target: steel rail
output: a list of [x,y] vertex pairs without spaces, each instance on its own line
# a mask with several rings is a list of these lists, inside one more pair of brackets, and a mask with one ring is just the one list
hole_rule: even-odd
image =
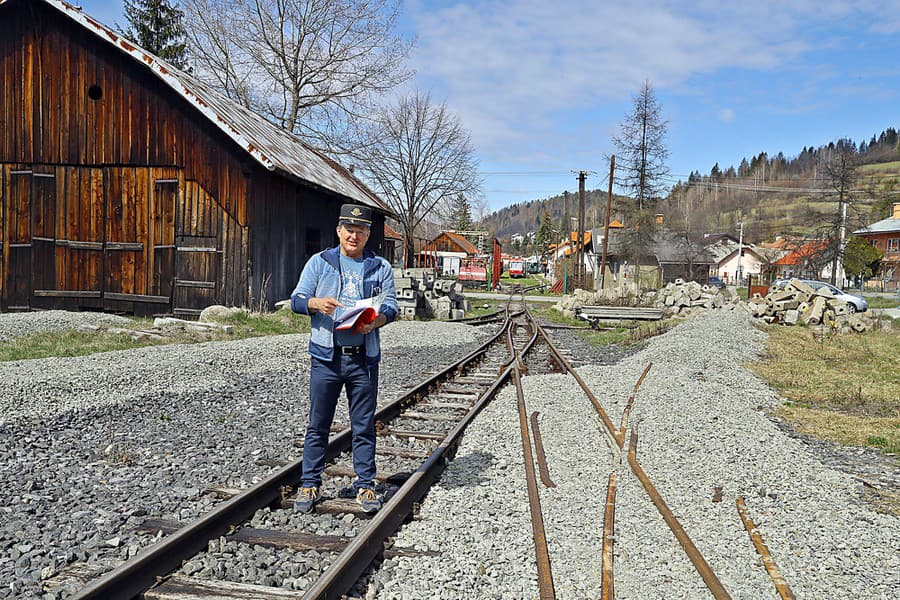
[[[158,579],[178,568],[182,562],[204,549],[209,540],[224,535],[235,525],[247,520],[259,509],[279,501],[284,488],[297,486],[301,478],[302,458],[286,465],[249,489],[218,506],[210,512],[153,545],[143,549],[138,554],[89,584],[70,597],[74,600],[112,600],[133,598],[156,584]],[[508,321],[501,330],[480,347],[458,361],[433,375],[399,398],[386,405],[375,413],[376,421],[387,421],[399,415],[405,405],[413,402],[441,380],[484,354],[505,332],[509,325]],[[351,447],[352,433],[348,427],[330,438],[325,455],[326,462],[332,460]]]
[[[370,522],[368,527],[351,541],[345,549],[329,566],[325,573],[303,596],[304,600],[340,598],[358,579],[382,548],[384,540],[395,533],[412,509],[414,503],[421,499],[449,461],[449,450],[455,447],[465,429],[512,374],[517,371],[515,358],[503,366],[499,375],[490,388],[485,391],[464,419],[455,426],[441,444],[392,497]],[[508,346],[512,343],[510,335],[512,319],[508,319],[503,328],[491,341],[496,339],[505,332]],[[528,352],[536,339],[534,335],[522,352]]]
[[788,584],[779,569],[757,528],[748,513],[745,502],[743,497],[736,497],[736,503],[737,509],[744,526],[747,531],[754,546],[761,558],[764,566],[778,593],[783,600],[793,600],[795,597]]
[[566,372],[572,375],[593,405],[604,426],[603,430],[607,438],[610,450],[616,455],[617,460],[621,460],[619,456],[625,442],[619,442],[615,433],[615,428],[610,418],[590,389],[581,377],[577,372],[559,351],[553,343],[550,337],[536,320],[533,321],[537,330],[547,343],[551,353]]
[[556,484],[552,480],[550,476],[548,465],[538,422],[538,418],[539,412],[533,412],[530,419],[534,439],[534,443],[540,477],[546,488],[555,488]]
[[[730,599],[731,597],[700,553],[637,461],[636,453],[637,435],[636,428],[633,429],[627,460],[632,471],[638,478],[659,512],[683,548],[715,598],[720,599]],[[560,362],[571,373],[590,400],[601,419],[607,439],[612,442],[611,449],[624,450],[624,439],[620,442],[613,425],[605,411],[584,381],[561,354],[557,351],[541,328],[537,324]],[[621,458],[621,452],[617,455]]]
[[655,506],[679,542],[710,591],[717,600],[724,600],[732,598],[718,578],[706,562],[699,550],[693,543],[673,513],[637,461],[636,451],[638,438],[637,429],[633,427],[631,433],[629,448],[627,458],[631,469],[639,480]]
[[620,446],[624,445],[625,434],[629,415],[636,397],[637,392],[651,368],[653,363],[651,361],[645,369],[637,381],[627,402],[621,418],[620,427],[617,437]]
[[518,362],[512,372],[516,390],[518,412],[528,495],[532,525],[538,574],[539,597],[543,600],[552,600],[556,598],[552,575],[552,571],[547,543],[537,482],[534,466],[534,461],[528,429],[527,412]]
[[414,504],[421,499],[449,462],[450,451],[457,446],[464,431],[510,376],[513,367],[508,366],[483,394],[463,420],[457,423],[431,455],[411,476],[372,519],[364,531],[355,537],[328,567],[326,571],[304,595],[303,599],[338,599],[349,590],[381,550],[385,539],[394,534],[412,510]]
[[605,505],[602,547],[602,557],[601,600],[614,600],[614,589],[613,566],[614,557],[613,550],[614,541],[615,505],[617,486],[617,474],[614,470],[609,476],[607,496]]

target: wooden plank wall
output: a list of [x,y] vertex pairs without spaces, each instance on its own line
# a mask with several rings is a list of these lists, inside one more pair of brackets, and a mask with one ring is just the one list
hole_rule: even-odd
[[[167,166],[183,170],[182,181],[195,181],[227,214],[229,218],[219,223],[224,259],[219,262],[224,275],[216,294],[222,301],[239,305],[247,303],[249,246],[248,175],[254,169],[250,158],[184,99],[166,87],[139,64],[41,3],[11,2],[0,7],[0,118],[0,162],[28,165],[76,165],[113,168]],[[152,255],[176,254],[172,248],[143,249],[146,259],[141,265],[133,246],[123,246],[114,260],[125,277],[118,283],[121,293],[165,293],[166,279]],[[103,275],[87,248],[56,248],[65,258],[67,285],[92,290]],[[134,228],[110,229],[104,233],[123,244],[134,244],[153,224],[148,215],[154,208],[139,204],[157,197],[152,193],[145,197],[123,197],[112,209],[136,216]],[[56,193],[68,210],[78,205],[70,186],[96,194],[96,176],[67,172]],[[8,268],[11,261],[24,279],[11,282],[20,285],[31,277],[25,275],[26,250],[11,250],[6,243],[3,262]],[[115,189],[128,188],[137,172],[114,170],[99,176]],[[88,210],[86,222],[71,225],[80,233],[93,236],[94,215]],[[212,223],[190,221],[186,232],[208,231]],[[173,246],[175,239],[165,244],[154,229],[153,246]],[[146,275],[154,282],[149,287],[141,288]],[[4,188],[20,193],[6,182]],[[15,229],[21,238],[26,229]],[[18,217],[10,221],[19,228]],[[194,210],[189,201],[184,208]],[[14,201],[10,205],[27,207]]]

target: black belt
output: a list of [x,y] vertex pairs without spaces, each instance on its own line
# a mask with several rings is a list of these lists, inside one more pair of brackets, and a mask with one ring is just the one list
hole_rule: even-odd
[[336,349],[343,355],[355,355],[363,353],[365,348],[365,347],[361,345],[359,346],[337,346]]

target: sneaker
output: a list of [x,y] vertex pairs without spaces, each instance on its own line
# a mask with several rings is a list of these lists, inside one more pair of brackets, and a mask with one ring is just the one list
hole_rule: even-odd
[[361,506],[364,512],[369,513],[376,513],[381,507],[381,502],[373,489],[366,488],[362,488],[358,490],[356,498],[357,503]]
[[296,496],[294,503],[294,510],[303,513],[309,513],[313,511],[315,503],[319,500],[319,490],[315,487],[301,487]]

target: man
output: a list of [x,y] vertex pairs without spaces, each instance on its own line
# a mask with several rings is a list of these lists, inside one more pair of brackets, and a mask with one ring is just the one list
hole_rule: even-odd
[[[365,249],[372,223],[372,210],[367,207],[345,203],[341,208],[337,229],[340,245],[315,254],[306,264],[291,298],[292,311],[311,316],[309,350],[311,357],[310,384],[310,411],[303,452],[301,487],[295,501],[295,510],[309,513],[319,499],[325,452],[337,402],[342,388],[346,387],[352,431],[353,465],[357,478],[353,484],[358,502],[366,512],[376,512],[382,505],[374,491],[376,438],[374,418],[378,386],[378,364],[380,360],[380,338],[378,329],[396,318],[397,312],[395,285],[391,267],[386,260]],[[375,320],[351,330],[336,329],[335,320],[358,300],[380,295],[385,295]]]

